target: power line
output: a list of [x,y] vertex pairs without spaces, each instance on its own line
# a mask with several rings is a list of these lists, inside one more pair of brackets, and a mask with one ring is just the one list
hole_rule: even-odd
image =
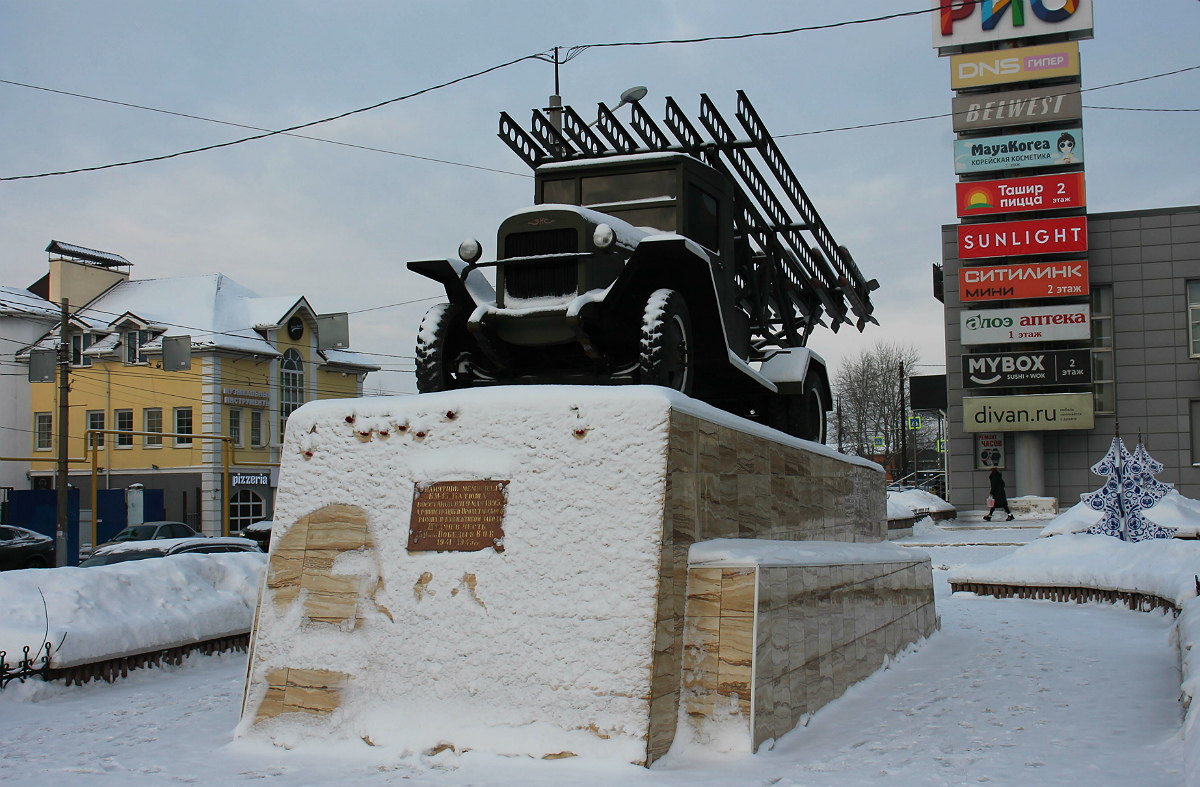
[[[5,84],[130,108],[195,120],[258,131],[271,131],[266,128],[158,108],[62,90],[9,80],[0,79],[0,84]],[[368,151],[381,153],[420,160],[528,178],[533,177],[528,174],[464,163],[350,143],[324,138],[285,132],[286,136]]]
[[102,165],[28,175],[0,177],[0,181],[9,181],[33,179],[96,171],[139,164],[166,160],[196,153],[229,147],[243,143],[280,135],[326,123],[363,113],[438,90],[506,68],[527,60],[535,59],[537,54],[527,55],[432,86],[428,87],[397,97],[321,119],[291,126],[286,128],[224,142],[162,155]]

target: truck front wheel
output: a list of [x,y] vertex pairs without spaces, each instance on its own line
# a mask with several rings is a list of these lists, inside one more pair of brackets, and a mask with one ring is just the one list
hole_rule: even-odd
[[805,380],[803,391],[796,404],[799,417],[797,436],[818,443],[824,443],[826,436],[826,406],[821,395],[820,384],[811,378]]
[[449,390],[462,387],[457,380],[457,362],[462,343],[458,338],[465,330],[459,315],[460,309],[452,304],[439,304],[430,308],[423,318],[419,328],[415,351],[415,370],[418,392],[425,393]]
[[650,296],[644,310],[640,345],[640,379],[643,384],[664,386],[689,395],[692,387],[694,372],[694,355],[692,331],[686,302],[678,292],[668,289],[658,289]]

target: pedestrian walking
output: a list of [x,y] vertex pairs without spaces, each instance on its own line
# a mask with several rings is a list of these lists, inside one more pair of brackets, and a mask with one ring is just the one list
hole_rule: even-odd
[[992,468],[989,477],[990,484],[989,511],[983,520],[990,521],[997,507],[1003,507],[1008,515],[1006,521],[1015,519],[1009,507],[1005,490],[1005,482],[999,468]]

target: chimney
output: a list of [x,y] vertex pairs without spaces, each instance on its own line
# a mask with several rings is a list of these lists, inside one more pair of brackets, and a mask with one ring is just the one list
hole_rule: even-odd
[[55,241],[51,241],[46,250],[50,255],[47,299],[60,304],[63,298],[69,299],[72,312],[77,311],[116,284],[128,280],[131,263],[118,255]]

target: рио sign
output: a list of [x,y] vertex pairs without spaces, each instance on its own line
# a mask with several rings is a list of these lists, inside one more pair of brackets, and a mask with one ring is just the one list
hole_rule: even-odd
[[955,173],[960,174],[1020,168],[1084,164],[1082,128],[1067,129],[996,137],[976,137],[954,140]]
[[958,217],[1039,210],[1081,208],[1086,206],[1084,172],[1069,172],[1052,175],[965,182],[956,184],[957,212]]
[[1054,253],[1074,253],[1087,251],[1087,216],[982,224],[958,225],[958,256],[963,259]]
[[1081,261],[962,267],[959,272],[960,301],[973,302],[1006,299],[1063,297],[1089,294],[1088,270],[1087,261]]
[[1091,357],[1089,349],[1073,349],[1038,352],[1016,353],[995,353],[964,355],[961,359],[964,388],[994,388],[1081,384],[1091,384]]
[[1065,393],[1002,397],[963,397],[964,431],[970,433],[1004,431],[1032,431],[1091,430],[1094,425],[1094,412],[1093,397],[1092,393]]
[[965,346],[988,344],[1006,344],[1018,342],[1030,342],[1082,340],[1090,338],[1090,306],[1086,304],[1076,305],[1048,306],[980,311],[960,311],[960,343]]
[[1094,18],[1090,0],[932,0],[933,47],[941,49],[948,47],[988,41],[1007,40],[1057,33],[1071,33],[1071,39],[1091,38]]

